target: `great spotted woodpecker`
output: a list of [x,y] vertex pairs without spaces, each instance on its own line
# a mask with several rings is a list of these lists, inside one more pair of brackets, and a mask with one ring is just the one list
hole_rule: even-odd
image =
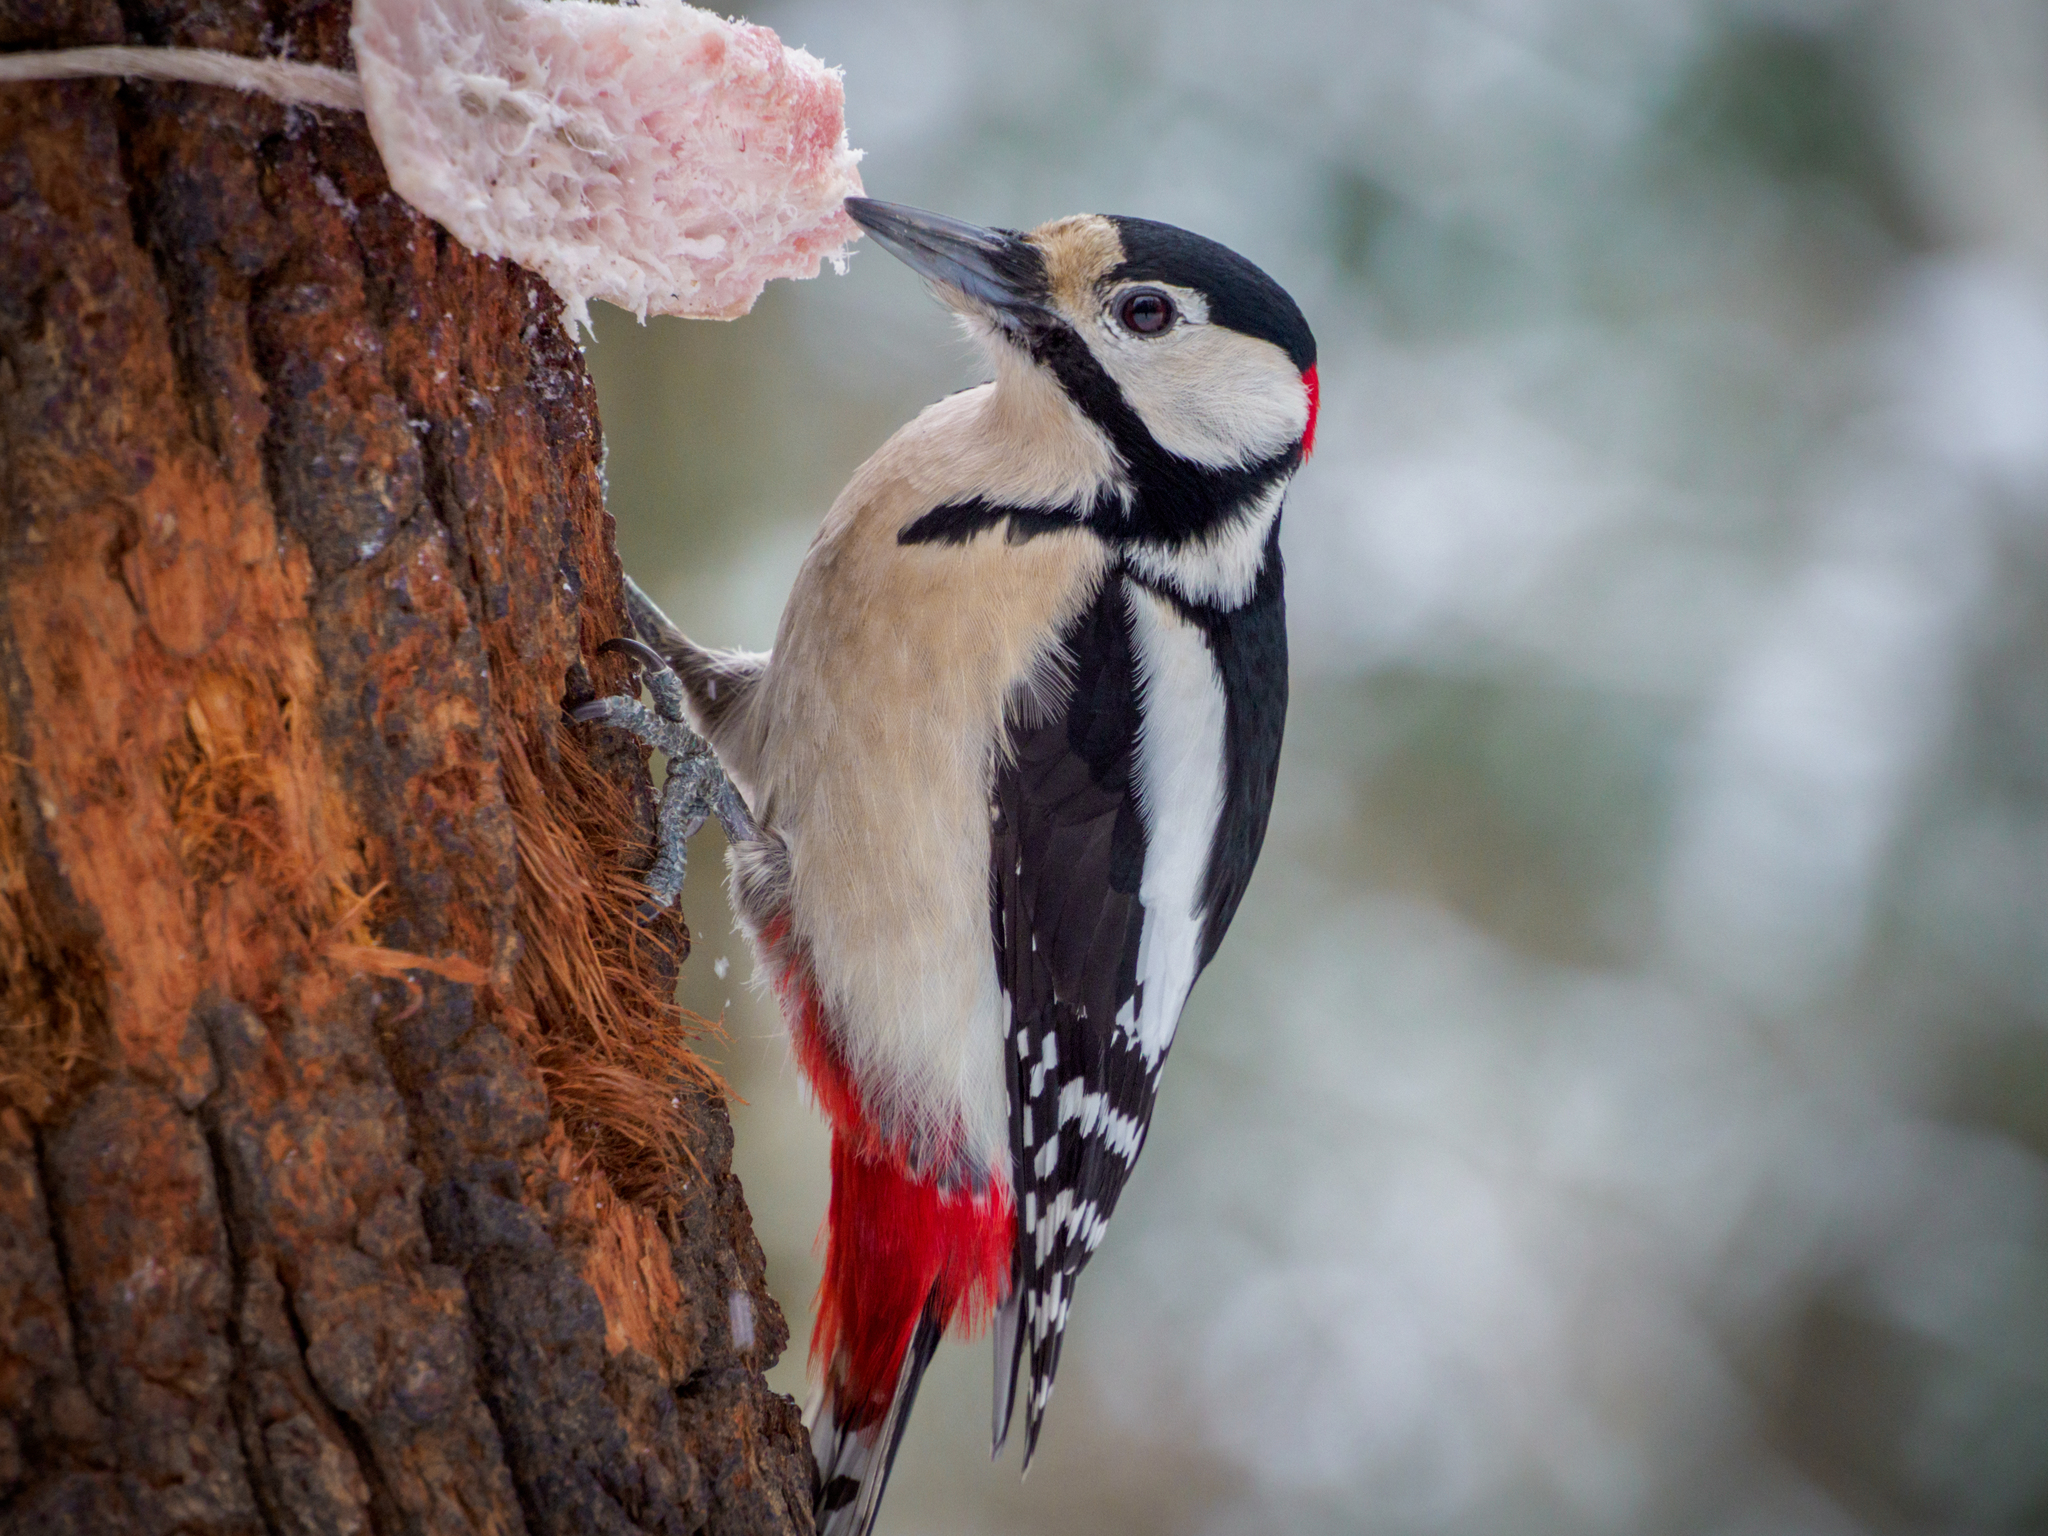
[[[1298,307],[1264,271],[1216,242],[1146,219],[1077,215],[1019,235],[866,199],[848,200],[851,216],[932,285],[985,347],[995,378],[931,406],[865,463],[831,509],[798,575],[770,655],[692,646],[634,589],[634,624],[680,679],[690,715],[754,814],[688,787],[663,809],[672,839],[717,809],[731,833],[734,904],[781,1001],[801,1069],[833,1127],[832,1186],[813,1358],[824,1376],[810,1413],[821,1533],[867,1536],[920,1379],[947,1329],[994,1321],[996,1448],[1003,1444],[1026,1360],[1027,1466],[1044,1419],[1077,1277],[1096,1248],[1145,1138],[1161,1071],[1192,983],[1215,953],[1244,891],[1267,828],[1288,694],[1279,525],[1285,487],[1313,446],[1318,400],[1315,342]],[[582,712],[638,728],[700,770],[680,732],[624,700]]]

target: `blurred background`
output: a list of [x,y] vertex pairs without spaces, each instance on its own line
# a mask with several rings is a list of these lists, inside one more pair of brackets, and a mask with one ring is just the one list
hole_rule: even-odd
[[[2048,4],[2040,0],[1403,0],[763,3],[748,15],[845,70],[850,128],[872,194],[1012,227],[1080,209],[1145,214],[1197,228],[1251,255],[1297,296],[1320,338],[1323,424],[1285,516],[1296,690],[1276,811],[1260,874],[1181,1028],[1147,1152],[1082,1288],[1044,1448],[1028,1481],[987,1459],[988,1346],[948,1346],[920,1399],[881,1527],[908,1533],[1863,1533],[2048,1531]],[[854,465],[923,404],[978,377],[976,359],[903,267],[861,248],[847,277],[777,287],[733,326],[601,316],[593,347],[625,562],[697,639],[765,647],[809,535]],[[796,1342],[773,1379],[800,1398],[827,1149],[723,905],[719,851],[705,835],[685,903],[700,940],[684,1002],[729,1026],[742,1178]]]

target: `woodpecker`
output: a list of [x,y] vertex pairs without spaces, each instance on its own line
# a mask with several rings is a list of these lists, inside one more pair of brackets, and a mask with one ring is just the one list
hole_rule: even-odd
[[[856,197],[848,213],[927,282],[985,349],[994,379],[928,407],[856,472],[812,542],[767,655],[694,646],[634,588],[635,653],[679,679],[688,715],[751,810],[714,805],[729,829],[733,904],[783,1009],[800,1069],[832,1126],[832,1182],[812,1360],[823,1376],[808,1417],[819,1470],[816,1519],[825,1536],[867,1536],[917,1388],[943,1334],[994,1323],[994,1447],[1005,1442],[1023,1375],[1027,1467],[1043,1424],[1078,1275],[1096,1249],[1145,1139],[1161,1074],[1189,990],[1230,926],[1261,846],[1274,790],[1288,688],[1279,528],[1285,489],[1313,447],[1318,401],[1315,342],[1297,304],[1256,265],[1212,240],[1146,219],[1083,214],[1015,233]],[[673,681],[659,722],[621,699],[584,708],[680,749]]]

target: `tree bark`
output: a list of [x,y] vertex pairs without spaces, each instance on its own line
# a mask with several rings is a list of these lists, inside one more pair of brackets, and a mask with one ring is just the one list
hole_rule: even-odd
[[[644,753],[566,722],[561,706],[628,681],[597,644],[625,630],[590,379],[538,279],[466,252],[390,192],[362,121],[197,87],[91,81],[0,88],[0,762],[0,1430],[0,1529],[12,1532],[808,1532],[810,1460],[794,1407],[760,1377],[788,1339],[730,1163],[730,1121],[670,999],[687,938],[679,920],[633,915],[653,822]],[[320,0],[0,0],[0,49],[124,42],[274,54],[348,67],[347,5]]]

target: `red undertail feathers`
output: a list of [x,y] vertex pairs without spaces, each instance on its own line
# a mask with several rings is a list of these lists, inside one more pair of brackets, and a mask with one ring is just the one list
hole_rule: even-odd
[[832,1188],[824,1235],[826,1258],[810,1355],[824,1381],[822,1400],[814,1406],[813,1437],[823,1480],[817,1507],[821,1532],[865,1532],[888,1472],[910,1400],[941,1335],[952,1329],[971,1334],[988,1322],[1010,1287],[1016,1224],[1008,1182],[941,1184],[945,1159],[914,1173],[902,1147],[884,1136],[865,1111],[861,1095],[832,1039],[825,1009],[805,956],[788,944],[787,918],[778,918],[763,929],[764,948],[777,959],[777,990],[794,1039],[798,1063],[833,1127]]
[[890,1162],[864,1157],[835,1132],[832,1162],[833,1185],[827,1225],[827,1256],[812,1347],[813,1361],[828,1364],[827,1380],[845,1428],[860,1428],[886,1413],[903,1355],[921,1315],[929,1305],[942,1331],[958,1322],[965,1333],[975,1331],[992,1315],[1009,1280],[1016,1221],[1008,1194],[1000,1189],[940,1191],[932,1181],[912,1178]]

